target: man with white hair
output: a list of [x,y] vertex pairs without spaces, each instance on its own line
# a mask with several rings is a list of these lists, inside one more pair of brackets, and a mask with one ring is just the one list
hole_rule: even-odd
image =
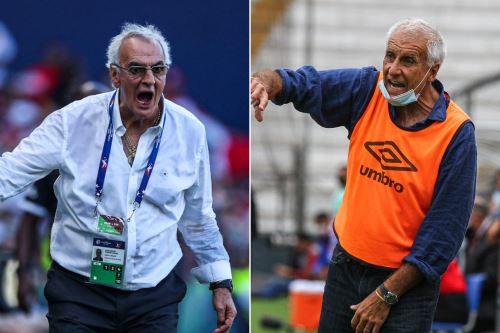
[[48,174],[51,170],[58,169],[60,174],[54,186],[58,204],[51,236],[51,255],[54,261],[49,271],[45,294],[49,304],[48,318],[51,332],[176,332],[178,317],[178,304],[184,296],[187,286],[173,270],[183,254],[176,237],[178,228],[200,266],[193,269],[194,276],[202,283],[210,283],[218,321],[214,332],[228,332],[236,313],[231,294],[232,286],[229,259],[222,242],[213,211],[208,153],[204,127],[190,112],[162,97],[166,74],[171,62],[168,44],[158,29],[150,25],[125,24],[120,34],[111,40],[108,50],[108,68],[115,91],[89,97],[73,103],[49,115],[42,124],[11,153],[5,153],[0,159],[0,201],[23,191],[30,184]]
[[332,258],[326,283],[319,332],[429,332],[438,296],[440,277],[456,254],[462,242],[474,200],[476,167],[476,150],[474,127],[467,115],[452,101],[436,77],[445,56],[445,45],[441,34],[422,19],[407,19],[397,23],[389,29],[382,73],[373,67],[319,71],[308,65],[296,71],[284,69],[254,73],[251,82],[251,96],[257,120],[261,121],[269,99],[279,105],[292,102],[298,111],[309,113],[314,120],[324,127],[346,126],[350,141],[349,148],[347,181],[344,199],[334,222],[334,229],[339,241]]

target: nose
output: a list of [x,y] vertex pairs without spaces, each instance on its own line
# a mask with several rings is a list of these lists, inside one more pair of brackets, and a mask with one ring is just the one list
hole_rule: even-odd
[[390,75],[392,76],[396,76],[400,74],[401,74],[401,65],[398,59],[397,59],[392,62],[387,64],[386,72]]
[[155,82],[155,78],[153,72],[151,68],[147,68],[143,78],[142,77],[142,82],[149,85],[150,84],[154,84]]

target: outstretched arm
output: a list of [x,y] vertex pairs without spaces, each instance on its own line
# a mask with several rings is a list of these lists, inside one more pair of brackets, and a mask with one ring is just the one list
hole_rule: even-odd
[[5,200],[24,191],[28,186],[37,180],[44,177],[53,170],[59,169],[62,163],[63,150],[66,145],[64,131],[64,124],[61,110],[54,112],[45,118],[42,124],[38,127],[11,152],[4,153],[0,158],[0,201]]
[[265,70],[254,73],[251,79],[251,102],[255,111],[255,118],[259,121],[263,121],[263,113],[270,99],[276,105],[292,103],[295,109],[300,112],[307,113],[321,126],[329,128],[343,126],[351,131],[364,110],[375,88],[379,73],[374,67],[367,67],[360,69],[340,69],[320,71],[311,66],[304,66],[295,71],[289,69]]

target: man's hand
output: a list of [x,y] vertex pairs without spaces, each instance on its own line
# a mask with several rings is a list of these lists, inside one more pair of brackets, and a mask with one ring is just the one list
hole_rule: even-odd
[[251,101],[255,111],[255,117],[257,121],[261,122],[263,119],[263,113],[268,104],[269,100],[275,97],[282,89],[282,80],[280,75],[274,71],[270,70],[265,70],[254,73],[251,78],[251,85],[250,89]]
[[355,311],[351,324],[356,333],[379,333],[390,312],[390,305],[387,304],[378,297],[374,291],[363,300],[362,302],[355,305],[351,305],[351,309]]
[[214,308],[217,314],[217,327],[214,331],[214,333],[222,333],[229,332],[237,313],[230,291],[226,288],[218,288],[213,290],[213,302]]
[[[389,315],[390,310],[390,306],[380,299],[374,291],[369,295],[360,303],[351,306],[351,309],[355,311],[351,324],[356,333],[367,332],[374,333],[378,333]],[[423,276],[417,267],[409,263],[403,263],[403,265],[394,272],[383,284],[386,288],[400,297],[423,280]]]
[[253,77],[251,79],[251,101],[255,111],[255,117],[257,121],[261,122],[263,119],[263,113],[268,104],[269,99],[269,95],[263,83],[261,83],[257,78]]

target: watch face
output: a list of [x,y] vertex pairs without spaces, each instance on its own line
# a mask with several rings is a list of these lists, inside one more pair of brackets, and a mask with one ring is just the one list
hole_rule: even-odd
[[384,296],[384,298],[387,303],[391,305],[395,304],[397,301],[398,300],[396,295],[390,292],[387,292]]

